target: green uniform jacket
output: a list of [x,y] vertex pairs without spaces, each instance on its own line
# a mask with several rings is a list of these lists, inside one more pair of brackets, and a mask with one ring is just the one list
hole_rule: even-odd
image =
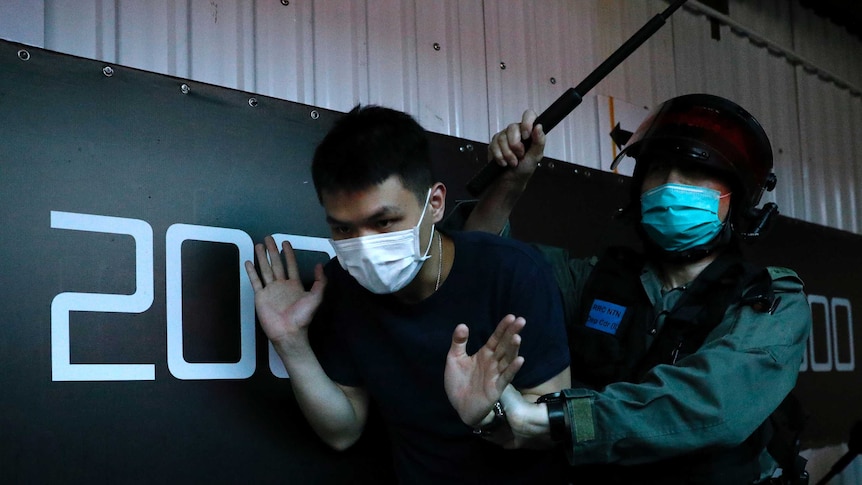
[[[700,349],[672,365],[658,365],[648,372],[642,383],[612,383],[602,390],[570,389],[564,391],[571,427],[571,447],[567,453],[571,465],[604,464],[632,465],[653,462],[715,447],[732,447],[740,444],[762,424],[794,387],[811,327],[811,315],[802,282],[795,272],[782,268],[769,268],[774,294],[781,299],[773,314],[757,312],[748,306],[731,304],[721,322],[708,336]],[[569,324],[579,317],[576,313],[585,284],[596,260],[571,259],[563,249],[541,248],[554,268],[563,297]],[[664,293],[659,279],[654,271],[647,267],[641,275],[641,281],[657,313],[673,307],[680,295],[679,289]],[[774,464],[765,454],[762,461],[764,473],[769,473]]]

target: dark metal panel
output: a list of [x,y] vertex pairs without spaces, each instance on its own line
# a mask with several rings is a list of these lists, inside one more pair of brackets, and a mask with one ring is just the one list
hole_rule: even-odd
[[[167,366],[166,231],[175,223],[241,229],[257,242],[271,232],[323,236],[329,234],[310,182],[308,163],[313,148],[337,114],[333,112],[135,70],[67,56],[0,41],[0,214],[2,238],[0,354],[3,361],[0,425],[0,481],[54,483],[160,482],[277,483],[294,476],[297,482],[386,481],[389,462],[380,426],[373,426],[364,443],[344,455],[329,450],[311,433],[293,399],[288,381],[274,377],[268,367],[264,336],[257,332],[255,373],[248,379],[177,380]],[[71,363],[154,364],[155,380],[108,382],[52,382],[52,299],[62,292],[135,293],[137,241],[127,235],[51,229],[52,210],[144,220],[153,230],[154,300],[149,309],[140,314],[72,311],[69,317]],[[237,250],[232,246],[188,240],[182,247],[184,356],[187,361],[237,361],[238,323],[217,313],[236,314],[237,300]]]

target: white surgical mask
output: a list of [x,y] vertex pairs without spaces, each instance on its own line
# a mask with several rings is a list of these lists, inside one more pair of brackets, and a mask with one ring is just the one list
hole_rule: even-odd
[[396,292],[408,285],[418,273],[424,261],[430,258],[429,254],[434,234],[434,225],[425,252],[421,252],[419,238],[421,224],[430,199],[430,188],[419,221],[414,228],[394,232],[370,235],[341,240],[330,240],[341,267],[357,280],[360,285],[375,294],[386,294]]

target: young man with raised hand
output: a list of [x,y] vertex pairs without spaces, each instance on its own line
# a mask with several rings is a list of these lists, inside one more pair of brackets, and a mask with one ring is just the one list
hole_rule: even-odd
[[[504,450],[486,440],[502,443],[511,437],[494,402],[472,407],[457,396],[468,396],[476,381],[451,381],[444,390],[444,367],[489,368],[504,375],[499,388],[491,382],[486,394],[498,395],[509,378],[527,402],[569,385],[568,355],[561,303],[550,269],[539,253],[524,244],[481,233],[443,233],[435,228],[444,215],[446,187],[432,177],[428,135],[408,114],[373,106],[357,107],[337,122],[316,149],[311,173],[332,234],[332,242],[337,258],[315,269],[315,282],[308,292],[299,280],[296,260],[288,242],[283,245],[286,271],[272,237],[256,247],[259,275],[251,261],[245,265],[253,287],[259,322],[284,363],[299,406],[316,433],[329,445],[341,451],[355,443],[363,431],[372,401],[379,409],[391,437],[396,475],[402,483],[540,483],[559,480],[559,456],[527,450]],[[453,333],[464,351],[447,356]],[[447,389],[462,411],[463,423],[447,396]],[[493,343],[504,341],[501,352],[495,352]],[[495,368],[495,362],[506,362],[507,368]],[[313,348],[309,336],[310,327],[315,336]],[[470,322],[469,330],[459,322]]]

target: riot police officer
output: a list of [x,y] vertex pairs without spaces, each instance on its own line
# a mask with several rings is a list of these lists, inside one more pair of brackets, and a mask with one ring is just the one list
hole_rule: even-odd
[[[635,162],[629,211],[634,214],[643,249],[611,248],[598,258],[577,259],[558,248],[542,248],[553,265],[566,308],[573,386],[530,404],[507,390],[500,398],[514,436],[512,446],[554,446],[565,451],[575,476],[592,477],[587,483],[698,483],[738,484],[768,482],[779,467],[769,445],[773,430],[768,419],[794,387],[812,320],[801,280],[791,269],[758,267],[742,258],[740,240],[755,238],[777,211],[774,203],[758,208],[763,193],[775,186],[772,149],[763,128],[747,111],[727,99],[703,93],[676,97],[658,106],[636,131],[611,168],[630,156]],[[499,232],[542,156],[544,137],[533,112],[526,112],[522,120],[493,137],[488,157],[511,168],[485,191],[465,228]],[[474,358],[473,370],[489,381],[499,378],[500,361],[487,365]],[[450,361],[471,359],[464,351],[463,335],[454,335]],[[500,356],[515,355],[509,343],[489,342],[486,347]],[[799,469],[783,473],[788,484],[803,472]],[[456,366],[447,365],[447,379],[456,379]],[[529,151],[520,141],[532,137]],[[491,399],[478,391],[476,399]]]

